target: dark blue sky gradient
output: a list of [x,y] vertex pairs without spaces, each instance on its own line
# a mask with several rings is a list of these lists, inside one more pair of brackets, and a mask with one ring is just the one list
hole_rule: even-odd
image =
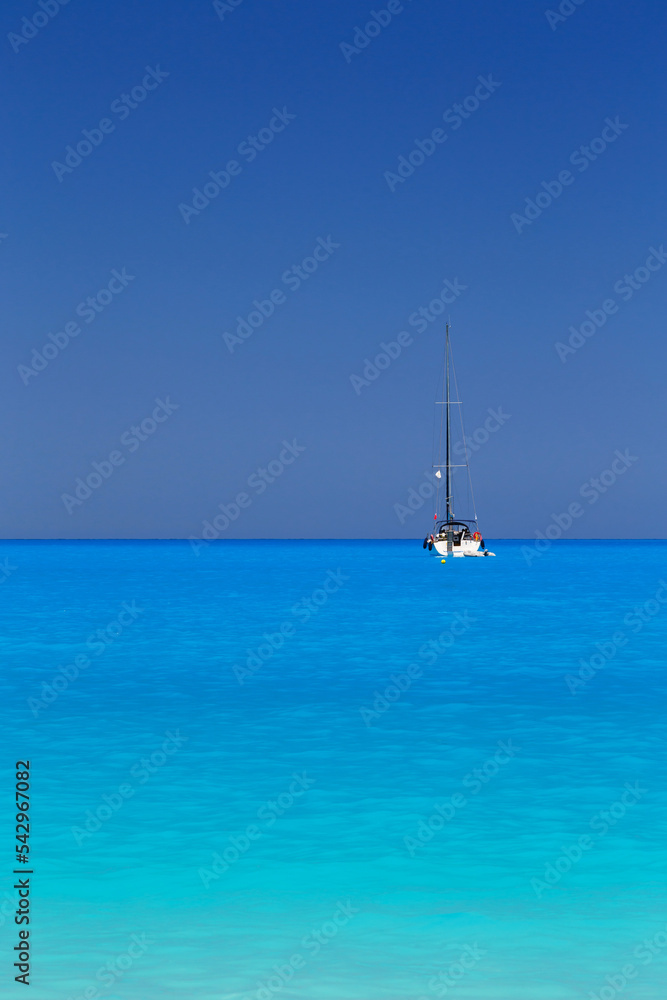
[[[626,448],[636,458],[563,537],[664,536],[667,532],[664,393],[666,265],[652,272],[627,301],[615,282],[644,265],[651,247],[666,245],[664,7],[655,2],[608,6],[587,0],[552,31],[541,4],[412,0],[348,63],[341,49],[384,3],[337,2],[273,4],[244,0],[221,20],[211,3],[156,0],[94,5],[72,0],[15,53],[7,36],[41,8],[29,0],[11,0],[3,9],[6,160],[0,246],[5,265],[1,534],[7,537],[190,537],[243,491],[250,501],[219,537],[422,537],[432,518],[431,502],[402,522],[396,512],[430,467],[433,411],[445,315],[420,332],[407,318],[439,294],[446,278],[467,287],[448,309],[468,433],[482,427],[491,407],[511,415],[471,457],[480,523],[486,537],[534,537]],[[178,208],[233,158],[241,173],[187,225]],[[350,378],[404,329],[414,339],[384,372],[357,395]],[[567,168],[575,180],[519,234],[510,217]],[[116,127],[59,182],[52,165],[106,116]],[[231,353],[223,337],[278,287],[285,293],[272,315]],[[385,175],[438,127],[448,138],[392,192]],[[610,298],[619,309],[563,363],[554,348]],[[65,324],[79,320],[82,332],[26,383],[19,372]],[[62,498],[115,450],[123,460],[70,514]],[[456,129],[442,117],[490,74],[501,85]],[[582,172],[569,155],[601,134],[607,117],[629,126]],[[134,277],[89,324],[75,310],[123,269]],[[156,67],[169,74],[124,120],[109,108]],[[296,117],[250,162],[237,150],[285,108]],[[296,290],[280,278],[312,253],[320,239],[340,244]],[[304,450],[261,491],[247,481],[293,441]],[[179,407],[133,448],[133,431],[168,396]]]

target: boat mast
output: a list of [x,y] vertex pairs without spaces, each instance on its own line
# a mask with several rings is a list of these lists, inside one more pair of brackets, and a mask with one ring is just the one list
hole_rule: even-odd
[[446,326],[446,400],[445,404],[446,408],[446,521],[449,522],[451,517],[450,502],[451,493],[450,486],[451,479],[450,466],[450,376],[449,351],[449,322]]

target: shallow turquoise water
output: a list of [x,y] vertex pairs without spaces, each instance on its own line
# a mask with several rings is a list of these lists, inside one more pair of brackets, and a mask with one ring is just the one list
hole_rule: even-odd
[[[3,543],[0,553],[14,568],[2,586],[3,794],[10,807],[14,760],[31,758],[33,996],[46,1000],[99,996],[113,1000],[269,1000],[384,1000],[444,996],[465,1000],[567,1000],[597,996],[655,1000],[663,996],[667,955],[664,670],[667,609],[659,600],[667,550],[664,543],[559,542],[528,565],[518,542],[493,543],[498,558],[441,562],[423,552],[419,542],[215,543],[195,557],[188,543]],[[10,957],[15,942],[10,874],[6,874],[0,931],[3,978],[16,996]],[[14,865],[12,813],[2,809],[3,871]],[[93,635],[117,619],[125,604],[134,609],[102,639]],[[600,651],[605,652],[579,676],[580,663]],[[75,677],[75,655],[90,659]]]

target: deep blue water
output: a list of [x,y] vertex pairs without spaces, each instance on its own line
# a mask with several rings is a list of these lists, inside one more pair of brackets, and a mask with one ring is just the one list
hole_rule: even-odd
[[[441,996],[465,1000],[573,1000],[579,998],[654,1000],[663,997],[667,966],[665,732],[665,640],[667,613],[665,543],[560,541],[528,565],[518,542],[493,543],[498,558],[440,562],[414,542],[217,542],[195,557],[188,543],[2,543],[0,557],[15,567],[2,585],[2,834],[3,905],[0,930],[3,994],[22,996],[11,967],[17,929],[9,916],[15,844],[11,803],[14,760],[31,759],[32,995],[42,1000],[100,996],[109,1000],[269,1000],[401,1000]],[[75,656],[89,658],[76,677]]]

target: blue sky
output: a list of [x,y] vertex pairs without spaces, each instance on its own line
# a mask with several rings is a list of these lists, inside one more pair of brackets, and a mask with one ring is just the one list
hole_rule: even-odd
[[[196,537],[219,512],[220,537],[423,537],[433,514],[430,500],[413,515],[396,514],[430,469],[433,414],[446,315],[450,321],[467,431],[482,440],[490,409],[508,416],[471,455],[480,524],[487,537],[533,537],[576,501],[586,508],[563,537],[665,536],[664,308],[667,279],[664,161],[664,8],[660,5],[562,4],[561,21],[540,3],[351,2],[218,5],[167,0],[99,5],[11,0],[2,11],[5,83],[12,95],[1,111],[6,142],[0,251],[4,258],[4,333],[1,533],[6,537]],[[365,386],[363,366],[404,331],[402,353]],[[580,492],[615,463],[617,450],[632,457],[592,502]],[[448,301],[438,317],[428,306],[444,291]]]

